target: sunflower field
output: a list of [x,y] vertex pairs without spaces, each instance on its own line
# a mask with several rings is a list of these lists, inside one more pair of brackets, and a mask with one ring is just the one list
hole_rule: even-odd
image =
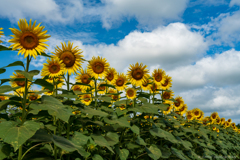
[[[0,45],[0,51],[11,50],[23,54],[25,62],[17,61],[0,68],[0,74],[4,73],[10,67],[20,67],[7,79],[1,79],[0,90],[0,160],[7,160],[125,160],[148,160],[152,159],[156,160],[163,159],[170,160],[231,159],[240,159],[240,130],[231,119],[220,118],[217,112],[213,112],[210,116],[204,116],[204,112],[197,108],[189,110],[181,96],[173,97],[171,78],[161,69],[156,69],[150,74],[146,65],[137,63],[130,66],[127,74],[119,73],[109,65],[106,59],[98,56],[88,60],[83,59],[82,50],[77,46],[73,48],[73,43],[61,43],[61,47],[56,47],[53,55],[47,55],[44,51],[48,45],[44,43],[50,37],[40,24],[36,25],[36,20],[32,25],[31,20],[27,23],[26,19],[20,19],[18,23],[19,29],[10,28],[14,37],[7,42],[14,43],[8,47]],[[29,69],[32,58],[36,58],[38,56],[48,57],[41,71]],[[42,86],[40,91],[31,89],[33,85]],[[75,82],[70,82],[70,75],[76,75]],[[84,62],[89,63],[85,69],[81,67]],[[0,29],[0,36],[4,34],[1,27]],[[42,78],[34,78],[40,74]],[[67,89],[63,89],[63,85],[67,85]],[[126,95],[121,96],[124,90]],[[155,97],[159,94],[161,99]]]

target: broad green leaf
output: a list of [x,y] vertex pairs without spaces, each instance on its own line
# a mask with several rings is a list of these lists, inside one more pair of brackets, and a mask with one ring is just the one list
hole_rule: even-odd
[[171,147],[171,150],[172,154],[176,155],[177,157],[183,160],[190,159],[186,157],[182,151],[183,150],[179,150],[173,147]]
[[0,86],[0,93],[3,93],[15,90],[20,88],[22,87],[16,87],[12,88],[11,86],[7,85],[2,85],[4,86]]
[[140,131],[139,127],[138,127],[135,125],[133,125],[133,127],[132,125],[130,129],[135,133],[138,135],[139,135]]
[[46,54],[45,52],[41,52],[41,53],[40,55],[38,51],[37,54],[38,55],[43,56],[51,58],[51,56]]
[[33,142],[52,142],[52,135],[48,134],[46,130],[45,129],[41,129],[40,127],[40,129],[36,131],[36,132],[29,140]]
[[97,99],[107,102],[111,102],[112,98],[107,96],[100,96],[102,97],[98,97]]
[[116,89],[114,85],[108,84],[102,84],[99,86],[105,86]]
[[84,109],[80,109],[83,113],[87,113],[91,115],[98,115],[102,117],[105,117],[109,115],[105,112],[98,110],[93,109],[90,107],[84,107]]
[[30,80],[28,81],[33,81],[33,76],[37,75],[41,72],[38,70],[33,70],[28,72],[19,70],[16,70],[14,71],[23,75],[28,79]]
[[117,145],[116,150],[116,151],[119,156],[121,160],[127,160],[129,153],[130,152],[126,149],[120,149]]
[[3,160],[3,159],[8,157],[10,155],[11,151],[11,146],[8,144],[6,144],[0,143],[0,159],[2,159]]
[[0,123],[0,138],[2,138],[4,142],[11,144],[14,148],[14,152],[15,151],[24,143],[35,134],[35,133],[40,127],[40,123],[39,123],[32,121],[26,121],[22,126],[18,127],[17,126],[17,122],[11,121],[7,121]]
[[9,48],[2,45],[0,45],[0,51],[11,50],[13,49],[11,48]]
[[128,105],[130,102],[130,100],[128,99],[126,100],[122,100],[114,102],[114,105],[118,106],[123,104],[126,105],[126,101]]
[[6,69],[0,68],[0,74],[4,73],[5,71],[6,73]]
[[78,146],[74,144],[74,143],[67,139],[63,137],[55,135],[54,134],[52,140],[55,145],[63,149],[64,150],[69,151],[67,152],[72,152],[76,150],[78,151],[78,153],[84,157],[87,157],[91,154],[87,152],[86,152],[82,146]]
[[160,149],[154,144],[153,144],[149,147],[151,148],[147,148],[146,146],[146,150],[147,152],[149,157],[153,158],[154,160],[158,160],[162,155],[162,153]]
[[52,91],[54,87],[53,84],[50,83],[43,79],[36,79],[33,83],[41,86],[44,87],[44,88],[50,90],[48,91]]
[[92,137],[87,136],[82,133],[78,132],[75,131],[74,136],[71,140],[75,145],[82,146],[86,144],[87,144],[88,140]]
[[16,61],[4,67],[1,68],[3,68],[15,66],[20,66],[24,67],[24,63],[21,61]]
[[13,101],[9,100],[3,100],[5,101],[1,101],[0,104],[0,111],[7,108],[8,104],[9,104]]
[[150,132],[153,136],[157,136],[165,139],[173,143],[181,143],[177,140],[176,139],[171,133],[170,133],[166,131],[159,128],[153,128],[155,129],[151,129]]
[[142,145],[146,146],[147,145],[143,139],[138,135],[137,140],[136,138],[136,143],[140,144],[138,145]]
[[72,114],[73,115],[71,111],[66,108],[59,100],[53,97],[45,95],[43,95],[41,99],[42,102],[40,104],[35,102],[35,103],[30,104],[30,108],[34,109],[29,112],[30,113],[36,114],[40,111],[38,110],[47,110],[50,115],[55,116],[60,119],[68,123],[69,118]]
[[103,160],[103,158],[98,154],[93,154],[95,155],[91,158],[94,160]]
[[107,147],[113,154],[114,152],[110,146],[108,142],[104,137],[100,135],[101,136],[97,135],[93,135],[95,134],[91,135],[91,136],[94,140],[94,142],[100,146],[102,146]]
[[111,146],[113,146],[119,142],[119,137],[117,133],[112,132],[108,132],[105,137],[105,139],[109,142],[107,143]]
[[80,98],[76,95],[64,94],[59,94],[57,95],[61,97],[72,98]]
[[161,158],[169,159],[169,158],[172,154],[169,148],[168,147],[160,146],[159,147],[160,151],[161,149],[162,154]]
[[142,146],[134,144],[130,142],[129,142],[127,143],[126,144],[127,148],[131,150],[137,150]]
[[148,103],[148,99],[141,97],[139,97],[138,100],[139,100],[143,103]]
[[113,120],[121,126],[126,127],[127,127],[131,128],[130,124],[127,119],[127,117],[122,117],[118,119]]

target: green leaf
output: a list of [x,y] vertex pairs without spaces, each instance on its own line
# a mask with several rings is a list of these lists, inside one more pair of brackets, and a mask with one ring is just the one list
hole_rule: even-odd
[[112,132],[108,132],[105,137],[105,139],[109,142],[107,143],[111,146],[113,146],[119,142],[119,135],[116,133]]
[[102,84],[99,86],[105,86],[116,89],[114,85],[108,84]]
[[126,101],[127,101],[127,105],[128,103],[129,105],[130,101],[128,98],[127,100],[123,100],[118,101],[114,102],[114,105],[119,106],[123,104],[126,105]]
[[153,128],[155,129],[151,129],[150,132],[153,136],[157,136],[165,139],[173,143],[181,143],[177,140],[176,139],[171,133],[170,133],[166,131],[159,128]]
[[172,154],[176,155],[177,157],[183,160],[190,159],[186,157],[182,151],[177,149],[173,147],[171,147],[171,150]]
[[159,159],[162,155],[162,153],[160,149],[154,144],[153,143],[150,147],[150,148],[145,147],[149,157],[153,158],[155,160]]
[[114,152],[111,147],[110,147],[108,142],[104,137],[100,135],[101,136],[97,135],[93,135],[95,134],[91,135],[91,136],[94,140],[94,142],[100,146],[102,146],[107,147],[113,154]]
[[107,102],[111,102],[112,98],[107,96],[100,96],[102,97],[97,97],[97,99]]
[[0,143],[0,159],[2,159],[3,160],[3,159],[8,157],[10,155],[11,151],[11,146],[8,144],[6,144]]
[[11,50],[13,49],[11,48],[9,48],[2,45],[0,45],[0,51]]
[[21,61],[16,61],[4,67],[1,68],[3,68],[15,66],[22,66],[24,69],[24,63]]
[[4,73],[5,71],[6,73],[6,69],[0,68],[0,74]]
[[9,100],[3,100],[5,101],[1,101],[0,104],[0,111],[7,108],[8,104],[9,104],[13,101]]
[[127,149],[120,149],[119,146],[116,146],[116,151],[119,156],[121,160],[126,160],[128,158],[129,152]]
[[13,121],[5,121],[1,123],[0,124],[0,138],[2,138],[4,142],[11,144],[14,148],[14,152],[24,143],[35,134],[36,131],[40,128],[40,124],[36,122],[32,121],[26,121],[22,126],[18,127],[17,128],[17,123]]
[[113,120],[121,126],[126,127],[127,127],[131,128],[130,124],[127,119],[127,117],[122,117],[118,119]]
[[72,114],[73,115],[71,111],[66,108],[59,100],[53,97],[45,95],[43,95],[41,99],[43,101],[40,104],[35,102],[31,104],[30,103],[30,108],[34,109],[28,113],[38,114],[39,110],[47,110],[50,115],[55,116],[60,119],[68,123],[69,118]]
[[139,135],[140,131],[139,127],[138,127],[135,125],[133,125],[133,127],[132,125],[130,129],[135,133],[138,135]]
[[36,132],[29,140],[33,142],[52,142],[52,135],[48,134],[46,130],[45,129],[41,129],[40,127],[40,129],[36,131]]
[[64,94],[59,94],[57,95],[61,97],[72,98],[80,98],[76,95]]
[[88,140],[92,138],[90,137],[85,135],[79,132],[76,132],[75,130],[74,136],[71,140],[75,145],[82,146],[86,144],[87,144]]
[[7,85],[2,85],[4,86],[0,86],[0,93],[3,93],[15,90],[20,88],[22,87],[16,87],[12,88],[11,86]]
[[41,72],[38,70],[33,70],[28,72],[19,70],[16,70],[14,71],[23,75],[28,79],[30,80],[28,81],[33,81],[33,76],[37,75]]
[[138,145],[142,145],[146,146],[147,145],[143,139],[138,135],[137,140],[136,138],[136,143],[140,144]]
[[50,83],[43,79],[36,79],[34,83],[33,81],[33,83],[41,86],[44,87],[44,88],[50,90],[48,91],[53,91],[54,86],[52,86],[54,85]]
[[95,155],[91,158],[94,160],[103,160],[103,158],[98,154],[93,154]]
[[169,158],[172,154],[169,148],[167,147],[169,146],[163,147],[164,146],[159,146],[160,151],[161,149],[162,154],[161,158],[169,159]]
[[42,53],[40,55],[38,51],[37,54],[38,55],[43,56],[51,58],[52,57],[48,55],[44,52],[40,52]]
[[84,107],[84,109],[79,109],[84,113],[88,113],[90,115],[98,115],[102,117],[105,117],[109,115],[105,112],[98,110],[93,109],[90,107]]

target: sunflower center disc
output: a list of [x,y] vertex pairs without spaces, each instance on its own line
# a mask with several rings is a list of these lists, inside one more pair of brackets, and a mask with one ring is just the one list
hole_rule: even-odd
[[37,96],[30,95],[32,96],[28,97],[31,99],[29,100],[36,100],[37,98]]
[[73,53],[68,51],[66,51],[62,53],[60,57],[60,58],[66,66],[67,67],[72,67],[75,63],[75,57]]
[[134,91],[130,90],[128,92],[128,96],[132,97],[134,93],[132,92]]
[[0,98],[2,101],[5,100],[5,97],[1,96],[0,97]]
[[117,94],[116,96],[115,94],[113,97],[114,100],[117,100],[118,98]]
[[75,86],[74,91],[81,91],[80,87],[76,87]]
[[93,67],[93,71],[98,74],[102,73],[104,70],[104,65],[102,63],[96,62],[98,63],[95,63]]
[[50,65],[49,69],[50,73],[58,73],[60,70],[60,66],[57,64],[54,64]]
[[39,43],[38,37],[34,34],[31,32],[25,32],[20,38],[20,42],[23,47],[23,48],[28,49],[33,49],[37,47]]
[[137,80],[138,80],[142,79],[143,75],[143,71],[140,69],[138,68],[134,70],[132,74],[132,77]]
[[169,93],[165,93],[163,96],[164,99],[169,99],[170,98],[170,94]]
[[122,86],[124,83],[125,82],[121,79],[118,79],[116,83],[117,86]]
[[109,73],[107,77],[107,78],[110,82],[113,78],[113,74],[111,73]]
[[179,106],[181,104],[178,102],[174,104],[176,105],[174,106]]
[[85,99],[83,100],[87,102],[90,101],[90,97],[88,96],[83,97],[88,99]]
[[19,86],[24,87],[25,85],[25,81],[16,81],[16,84]]
[[168,82],[166,80],[165,83],[161,85],[165,87],[166,85],[167,87]]
[[157,74],[155,77],[155,80],[158,82],[160,82],[162,79],[161,75]]
[[105,90],[105,86],[101,86],[100,85],[99,90]]
[[83,83],[88,84],[90,83],[90,80],[88,78],[90,77],[86,76],[83,76],[82,81]]

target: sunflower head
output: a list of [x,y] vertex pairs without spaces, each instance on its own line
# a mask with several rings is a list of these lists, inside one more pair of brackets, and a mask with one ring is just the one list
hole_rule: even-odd
[[106,79],[108,83],[112,84],[117,77],[117,70],[116,72],[115,68],[108,68],[108,70],[106,72],[105,81]]
[[91,89],[89,88],[91,87],[87,86],[86,85],[94,86],[94,81],[90,79],[92,78],[90,74],[87,70],[88,69],[83,70],[82,68],[79,75],[79,72],[78,74],[77,72],[78,76],[76,76],[76,82],[87,84],[85,85],[82,85],[82,89],[84,90]]
[[139,66],[138,61],[135,65],[134,67],[134,65],[130,65],[130,67],[127,74],[128,78],[128,79],[132,85],[139,86],[141,86],[144,81],[145,81],[151,76],[147,73],[149,72],[148,69],[144,69],[148,66],[144,65],[146,66],[143,66],[142,62]]
[[103,82],[98,83],[98,93],[101,94],[105,94],[106,90],[107,87],[102,85],[106,84],[107,83],[103,81]]
[[162,84],[161,82],[161,88],[164,90],[166,90],[170,88],[171,86],[172,88],[172,82],[171,84],[172,81],[170,76],[167,75],[163,78],[165,78],[165,80]]
[[183,97],[177,96],[175,99],[175,101],[178,101],[176,102],[174,102],[174,106],[176,110],[178,110],[183,106],[184,102],[182,98]]
[[21,21],[18,21],[18,25],[20,29],[20,30],[14,28],[10,28],[10,29],[14,35],[10,35],[15,38],[9,40],[8,42],[13,43],[15,44],[10,45],[9,48],[13,47],[12,50],[20,49],[18,53],[18,56],[20,53],[24,54],[24,58],[26,58],[28,56],[33,56],[36,60],[37,52],[40,54],[46,49],[48,48],[44,47],[49,45],[42,43],[47,41],[49,41],[45,39],[50,37],[50,35],[44,35],[47,33],[47,29],[46,31],[42,31],[44,28],[44,26],[41,26],[41,28],[39,23],[35,28],[36,20],[33,24],[32,26],[31,22],[31,18],[28,25],[26,19],[19,20]]
[[148,79],[144,81],[141,86],[142,90],[147,91],[148,91],[152,88],[149,87],[151,87],[150,84],[150,83],[154,82],[150,79]]
[[105,61],[108,61],[104,58],[98,56],[96,59],[94,56],[93,56],[91,61],[89,62],[88,67],[88,71],[92,76],[93,77],[96,79],[98,79],[98,77],[102,78],[102,77],[106,76],[106,74],[110,65],[108,65],[110,64]]
[[84,94],[80,96],[82,100],[80,101],[87,106],[90,105],[91,101],[92,103],[91,98],[91,94]]
[[152,75],[154,82],[158,85],[162,85],[160,84],[165,83],[166,74],[165,71],[164,71],[161,69],[154,69],[153,73],[152,74]]
[[212,130],[215,130],[218,129],[214,126],[213,125]]
[[225,118],[223,118],[225,117],[221,118],[221,124],[223,125],[225,121]]
[[126,87],[126,85],[127,81],[128,83],[127,78],[124,74],[125,73],[120,73],[122,74],[118,73],[118,75],[116,79],[114,80],[113,84],[119,92],[120,91],[121,91],[125,89]]
[[152,85],[151,83],[149,88],[151,89],[149,89],[150,93],[158,93],[160,92],[156,90],[160,89],[160,88],[157,84],[153,82]]
[[55,57],[51,59],[47,59],[47,63],[44,63],[43,66],[42,72],[41,76],[49,76],[50,78],[57,77],[61,76],[64,72],[64,70],[65,64],[61,62],[63,61],[61,60],[57,57]]
[[127,88],[126,91],[126,96],[128,99],[132,99],[132,100],[137,97],[136,90],[137,89],[131,88]]
[[215,123],[219,125],[220,123],[221,125],[221,121],[220,117],[217,117]]
[[194,115],[193,115],[192,111],[188,111],[187,110],[186,115],[187,120],[193,120],[194,119]]
[[210,117],[213,121],[214,121],[219,117],[217,112],[213,112]]
[[230,119],[228,119],[227,122],[230,123],[233,121]]
[[233,121],[230,125],[232,127],[236,127],[236,125]]
[[41,95],[34,93],[38,91],[34,90],[31,90],[28,92],[32,92],[33,93],[29,93],[28,96],[30,101],[34,101],[42,97],[41,96]]
[[[21,92],[22,94],[25,90],[25,76],[22,74],[17,72],[15,73],[17,74],[13,73],[13,76],[9,76],[13,79],[10,81],[11,86],[14,87],[22,87],[16,90],[16,91],[20,93]],[[31,84],[31,83],[29,80],[27,86],[28,88]],[[19,80],[14,80],[17,79]]]
[[174,95],[173,93],[175,92],[171,91],[170,92],[164,91],[163,94],[160,95],[164,98],[162,99],[172,99]]
[[77,48],[79,47],[77,46],[73,48],[73,43],[70,43],[70,41],[68,41],[68,47],[64,41],[64,45],[61,41],[62,47],[62,49],[60,49],[57,45],[57,48],[55,48],[55,53],[53,53],[55,57],[57,57],[65,64],[65,68],[64,73],[68,73],[70,75],[77,73],[77,72],[81,67],[82,64],[81,64],[83,60],[82,59],[83,55],[80,54],[84,51],[80,51],[82,50]]
[[186,114],[186,112],[188,108],[186,104],[185,104],[177,111],[180,111],[180,115],[183,115],[185,112]]
[[194,116],[194,118],[196,118],[200,117],[201,111],[199,108],[194,108],[192,111],[192,112]]
[[0,100],[3,101],[9,99],[9,97],[5,96],[0,96]]
[[113,95],[117,93],[117,90],[116,90],[112,88],[110,88],[107,93],[107,94],[111,94],[107,96],[112,97],[111,103],[112,101],[112,103],[116,101],[120,98],[120,95]]
[[[4,35],[2,30],[1,32],[0,30],[0,39],[2,34],[3,35]],[[3,28],[0,28],[1,31]],[[0,42],[1,43],[2,43],[1,39]]]

